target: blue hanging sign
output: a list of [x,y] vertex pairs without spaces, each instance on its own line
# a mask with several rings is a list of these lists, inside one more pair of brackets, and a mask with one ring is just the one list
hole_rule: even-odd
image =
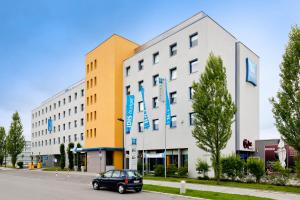
[[257,84],[257,65],[248,58],[246,58],[246,82],[248,82],[252,84],[254,86],[258,85]]
[[165,107],[166,105],[166,111],[165,116],[166,120],[165,118],[166,125],[171,125],[171,113],[170,104],[168,91],[167,86],[167,82],[165,79],[165,93],[166,99],[166,103]]
[[134,95],[127,95],[126,104],[126,134],[130,134],[131,129],[133,121],[134,109]]
[[143,104],[144,108],[144,129],[146,129],[150,128],[150,126],[149,119],[148,119],[146,107],[144,95],[144,88],[142,87],[141,86],[140,90],[142,97]]
[[48,120],[48,132],[51,133],[52,131],[52,119],[50,117]]

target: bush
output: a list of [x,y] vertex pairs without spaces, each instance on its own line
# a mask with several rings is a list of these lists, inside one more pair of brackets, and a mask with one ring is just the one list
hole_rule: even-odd
[[264,174],[265,170],[264,168],[264,164],[262,160],[258,158],[250,157],[247,160],[247,167],[248,171],[256,177],[256,182],[258,182],[259,183],[261,178]]
[[172,164],[170,164],[169,166],[168,164],[167,171],[167,176],[173,177],[174,176],[175,176],[178,171],[178,169],[176,165]]
[[164,165],[156,165],[154,169],[154,175],[157,176],[164,176]]
[[137,169],[140,174],[142,174],[143,168],[143,166],[142,161],[138,161],[137,165]]
[[178,177],[187,177],[188,173],[188,168],[186,167],[179,167],[178,172]]
[[207,162],[199,159],[196,164],[196,170],[198,173],[198,174],[202,175],[203,178],[207,177],[207,173],[209,170],[209,166]]
[[300,177],[300,152],[298,152],[296,157],[295,166],[295,171],[299,179]]
[[74,169],[74,155],[72,150],[74,147],[74,142],[73,144],[72,142],[68,144],[67,152],[68,156],[69,164],[69,169],[72,170]]
[[18,163],[17,161],[17,166],[22,169],[24,165],[25,164],[21,161],[19,161]]
[[241,177],[243,176],[244,168],[244,161],[240,159],[240,157],[236,155],[232,155],[221,159],[222,172],[223,176],[227,176],[228,177],[232,179],[230,180],[234,180],[238,177],[242,178]]
[[65,168],[65,148],[64,144],[61,144],[60,147],[60,166],[62,170]]

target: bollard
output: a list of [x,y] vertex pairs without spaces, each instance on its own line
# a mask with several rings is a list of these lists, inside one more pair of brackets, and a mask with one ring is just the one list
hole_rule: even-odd
[[185,194],[186,192],[186,182],[185,181],[181,181],[180,184],[180,194]]

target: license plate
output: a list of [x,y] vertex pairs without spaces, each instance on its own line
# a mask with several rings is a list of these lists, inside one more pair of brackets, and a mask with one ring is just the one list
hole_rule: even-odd
[[139,183],[141,181],[138,180],[134,180],[134,183]]

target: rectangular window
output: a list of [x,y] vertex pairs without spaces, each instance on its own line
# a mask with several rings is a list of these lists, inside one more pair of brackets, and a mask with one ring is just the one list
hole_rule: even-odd
[[[53,107],[54,105],[54,109],[56,109],[56,103],[54,103]],[[40,114],[40,113],[39,112],[39,114]]]
[[77,98],[77,92],[75,92],[74,97],[75,101]]
[[159,52],[157,52],[153,54],[153,64],[155,64],[159,63]]
[[171,69],[170,70],[170,80],[175,80],[177,77],[177,68],[175,67]]
[[193,112],[191,113],[189,113],[189,120],[190,126],[193,126],[194,124],[195,117],[195,113]]
[[94,120],[96,120],[97,119],[96,112],[95,110],[94,112]]
[[126,95],[130,95],[130,85],[129,85],[127,86],[126,87]]
[[81,104],[81,111],[84,111],[84,104]]
[[60,137],[58,137],[58,144],[60,144]]
[[192,99],[193,97],[194,91],[192,87],[189,87],[189,99]]
[[170,45],[170,56],[173,56],[177,54],[177,43],[173,43],[175,44]]
[[63,143],[67,142],[66,141],[65,136],[63,136]]
[[96,128],[94,128],[94,136],[95,138],[97,134],[96,133]]
[[83,141],[84,137],[82,132],[81,135],[81,141]]
[[154,119],[152,122],[152,126],[154,131],[159,130],[159,120],[158,119]]
[[66,114],[65,110],[64,112],[63,110],[63,116],[65,119]]
[[69,102],[71,102],[71,96],[67,97],[69,98]]
[[89,73],[89,65],[88,63],[86,69],[87,73]]
[[63,124],[63,130],[65,130],[65,124]]
[[143,132],[144,130],[144,123],[142,122],[138,122],[138,132]]
[[86,98],[87,106],[89,106],[89,97]]
[[82,89],[81,91],[81,95],[83,98],[84,94],[84,89]]
[[198,45],[198,33],[197,32],[189,36],[190,45],[190,49],[191,48]]
[[77,106],[75,106],[74,108],[74,112],[76,115],[77,111]]
[[81,118],[81,126],[85,125],[84,124],[84,120],[85,119]]
[[153,75],[153,86],[157,86],[159,82],[159,75],[157,74],[155,75]]
[[71,113],[71,109],[68,110],[68,114],[70,117]]
[[138,90],[142,89],[140,88],[143,87],[143,85],[144,81],[142,80],[138,82]]
[[86,115],[87,123],[89,120],[89,113],[87,113]]
[[97,77],[94,77],[94,84],[96,87],[97,83]]
[[61,101],[58,101],[58,107],[62,106],[61,105]]
[[68,136],[68,141],[71,142],[71,135]]
[[74,134],[74,141],[77,142],[77,134]]
[[152,108],[158,108],[158,97],[153,97],[152,102]]
[[76,129],[77,125],[77,120],[74,120],[74,126]]
[[177,101],[177,92],[175,91],[176,92],[171,92],[170,95],[170,104],[175,104]]
[[175,116],[171,116],[171,126],[169,127],[174,128],[178,127],[177,126],[177,117]]
[[144,111],[144,106],[143,101],[139,101],[141,102],[138,102],[138,111],[140,112]]
[[143,70],[144,66],[144,60],[140,60],[138,63],[138,68],[139,72],[141,70]]
[[71,122],[68,123],[68,128],[71,129]]
[[126,76],[127,78],[130,74],[130,66],[127,66],[126,69]]
[[[63,102],[64,106],[66,103],[66,99],[64,97]],[[47,109],[46,108],[46,110],[47,110]]]
[[97,101],[97,97],[95,93],[94,95],[94,103],[98,102]]
[[189,62],[190,73],[194,73],[194,72],[198,71],[198,59],[194,59]]

